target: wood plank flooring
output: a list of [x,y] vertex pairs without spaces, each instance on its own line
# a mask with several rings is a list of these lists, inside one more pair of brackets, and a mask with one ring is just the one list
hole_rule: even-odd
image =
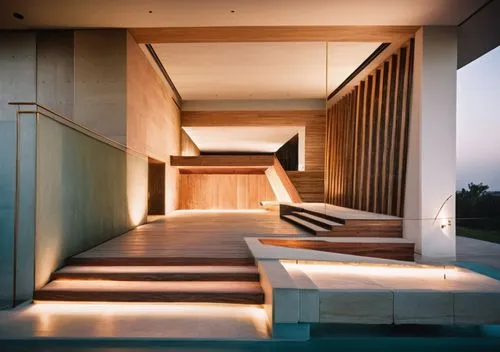
[[153,222],[140,226],[122,235],[69,259],[67,264],[78,265],[91,265],[95,263],[102,265],[121,265],[125,264],[136,265],[242,265],[253,264],[253,258],[244,241],[243,237],[258,236],[308,236],[308,233],[280,219],[277,213],[265,211],[186,211],[174,212]]

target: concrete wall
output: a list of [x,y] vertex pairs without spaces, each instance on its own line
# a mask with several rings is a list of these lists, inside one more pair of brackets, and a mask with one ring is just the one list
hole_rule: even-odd
[[[11,101],[28,100],[34,101],[36,97],[36,34],[31,32],[0,32],[0,309],[11,306],[14,292],[14,233],[15,211],[15,173],[16,157],[15,153],[16,137],[15,122],[16,108],[7,104]],[[21,274],[22,266],[16,269]],[[18,280],[18,284],[23,285],[22,280]],[[29,272],[25,275],[29,280]]]
[[136,226],[144,221],[147,209],[147,158],[132,155],[94,139],[48,118],[40,117],[38,136],[37,219],[36,260],[36,288],[43,286],[48,280],[51,273],[61,265],[66,258],[99,244]]
[[423,27],[417,31],[415,40],[414,75],[412,95],[412,107],[410,120],[404,219],[404,236],[416,243],[416,252],[425,257],[437,259],[455,259],[455,204],[456,176],[456,88],[457,36],[455,27]]
[[126,84],[127,80],[126,63],[127,32],[123,30],[76,30],[74,34],[74,87],[75,93],[74,120],[87,127],[123,144],[127,143],[126,98]]
[[71,119],[74,115],[75,86],[74,75],[74,35],[73,31],[68,30],[66,31],[46,31],[37,33],[37,102],[42,105],[50,109]]
[[166,163],[166,175],[165,179],[166,189],[165,212],[169,212],[178,208],[179,198],[179,177],[177,169],[170,166],[170,155],[180,155],[180,111],[173,99],[174,95],[164,78],[159,75],[148,60],[144,53],[131,35],[127,33],[126,96],[126,111],[127,135],[126,142],[128,146],[153,158]]

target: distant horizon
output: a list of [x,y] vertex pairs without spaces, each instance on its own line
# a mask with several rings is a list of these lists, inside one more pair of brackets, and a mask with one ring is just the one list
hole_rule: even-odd
[[490,187],[489,191],[500,191],[500,46],[457,71],[457,191],[467,187],[470,182],[477,184],[482,182]]

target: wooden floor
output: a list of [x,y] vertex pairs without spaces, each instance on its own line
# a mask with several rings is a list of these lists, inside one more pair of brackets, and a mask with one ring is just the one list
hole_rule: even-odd
[[259,282],[260,277],[253,258],[243,237],[256,236],[276,237],[285,236],[308,236],[305,232],[281,220],[278,213],[261,210],[257,211],[186,211],[175,211],[167,216],[156,217],[150,222],[96,247],[67,260],[67,266],[52,274],[51,282],[35,292],[35,300],[42,301],[155,302],[189,302],[247,304],[264,304],[264,293]]
[[96,263],[114,265],[128,264],[132,262],[136,265],[185,265],[190,263],[194,265],[223,265],[232,260],[237,264],[245,265],[249,261],[253,262],[253,258],[244,241],[244,237],[257,236],[308,236],[307,232],[280,219],[278,213],[263,211],[234,211],[230,212],[200,211],[184,211],[176,211],[164,217],[157,217],[155,221],[138,227],[122,235],[69,259],[68,264],[91,265]]

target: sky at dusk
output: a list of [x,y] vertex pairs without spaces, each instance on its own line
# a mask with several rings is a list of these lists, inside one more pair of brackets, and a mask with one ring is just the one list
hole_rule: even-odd
[[469,182],[477,183],[482,182],[490,186],[490,190],[500,191],[500,46],[457,71],[457,189],[465,188]]

